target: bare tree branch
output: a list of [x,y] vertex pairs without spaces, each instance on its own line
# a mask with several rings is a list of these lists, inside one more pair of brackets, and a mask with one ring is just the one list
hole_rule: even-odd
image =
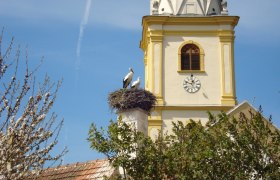
[[23,179],[32,174],[39,174],[46,164],[56,164],[67,151],[66,147],[58,155],[51,155],[51,152],[57,144],[60,131],[63,125],[63,120],[57,121],[57,116],[51,109],[56,99],[58,91],[61,85],[61,81],[56,82],[52,82],[46,74],[43,83],[38,83],[35,76],[41,65],[43,58],[41,59],[40,64],[33,69],[29,67],[28,56],[28,48],[26,48],[23,68],[21,62],[21,49],[19,45],[13,52],[14,41],[14,37],[10,42],[2,57],[3,29],[0,38],[0,79],[2,86],[0,86],[0,177],[4,179]]

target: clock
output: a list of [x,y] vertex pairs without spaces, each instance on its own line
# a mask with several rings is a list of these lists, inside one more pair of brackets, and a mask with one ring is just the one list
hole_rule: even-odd
[[201,88],[201,84],[200,80],[192,75],[191,76],[186,78],[185,80],[184,78],[183,85],[184,88],[187,92],[192,93],[196,93],[198,90],[199,92],[200,86]]

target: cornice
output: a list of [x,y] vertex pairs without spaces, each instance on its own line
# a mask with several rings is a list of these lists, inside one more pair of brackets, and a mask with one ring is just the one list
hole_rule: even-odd
[[156,105],[155,108],[155,110],[191,110],[208,111],[224,111],[226,112],[233,108],[235,106],[216,106],[212,105],[211,107],[211,105],[207,106],[209,105],[201,106],[171,106],[166,105],[160,106],[162,105]]
[[231,25],[234,27],[236,26],[239,20],[239,16],[197,16],[193,17],[179,16],[144,16],[142,20],[142,26],[154,24],[167,25],[214,25]]
[[[200,16],[196,17],[166,16],[144,16],[142,20],[142,24],[143,28],[142,33],[142,39],[140,43],[140,47],[144,52],[147,47],[149,36],[157,41],[161,41],[162,36],[167,35],[187,35],[210,36],[220,36],[222,41],[234,41],[234,28],[237,24],[239,20],[239,16]],[[232,30],[219,29],[215,30],[199,30],[195,31],[185,30],[152,30],[148,28],[152,25],[208,25],[232,25]]]

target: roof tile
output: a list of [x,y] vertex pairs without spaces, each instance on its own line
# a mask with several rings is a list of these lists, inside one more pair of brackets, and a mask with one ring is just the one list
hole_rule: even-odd
[[[70,164],[53,168],[44,169],[37,179],[40,180],[67,180],[87,180],[91,179],[92,180],[103,179],[104,176],[111,177],[115,172],[115,168],[112,167],[107,159],[103,159],[105,160],[97,160],[86,162],[79,162],[74,164]],[[34,179],[34,176],[30,176],[30,178]]]

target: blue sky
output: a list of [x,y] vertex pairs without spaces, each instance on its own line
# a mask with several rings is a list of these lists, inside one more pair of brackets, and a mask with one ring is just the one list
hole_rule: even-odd
[[[90,124],[94,122],[99,126],[106,126],[110,119],[116,118],[107,106],[107,94],[121,87],[123,77],[127,72],[129,67],[134,67],[135,76],[144,77],[143,60],[143,54],[139,46],[141,35],[141,18],[149,13],[149,0],[135,0],[91,0],[91,5],[88,0],[0,0],[0,27],[5,27],[5,43],[14,35],[17,44],[24,46],[28,45],[29,57],[30,64],[34,66],[39,63],[40,57],[44,56],[45,60],[38,76],[48,73],[54,81],[63,77],[64,81],[63,85],[59,92],[59,96],[53,109],[60,117],[65,119],[65,124],[60,137],[60,144],[57,148],[68,146],[69,152],[64,158],[64,163],[68,163],[91,160],[104,157],[89,148],[89,144],[86,140]],[[266,116],[271,114],[276,125],[280,128],[280,59],[278,53],[280,49],[280,13],[278,9],[280,1],[272,0],[228,0],[229,15],[237,15],[241,18],[236,30],[235,59],[237,93],[238,101],[248,100],[256,107],[262,105]],[[88,15],[86,8],[88,4]],[[81,26],[83,31],[81,36]],[[80,38],[80,48],[78,48]]]

